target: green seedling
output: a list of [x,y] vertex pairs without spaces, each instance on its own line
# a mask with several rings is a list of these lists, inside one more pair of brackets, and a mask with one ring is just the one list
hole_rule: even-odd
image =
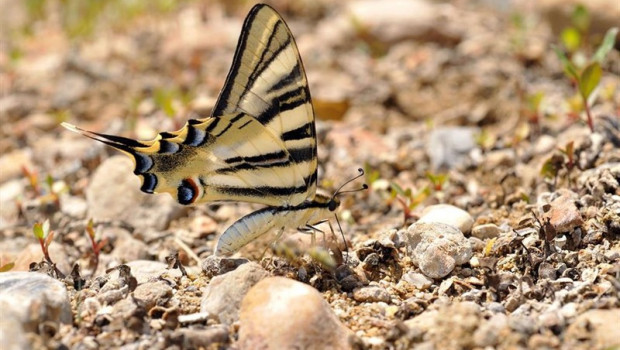
[[587,38],[587,34],[589,30],[591,21],[591,17],[586,7],[579,3],[574,9],[571,15],[571,25],[563,30],[560,37],[563,45],[571,54],[576,53],[584,44]]
[[541,118],[541,105],[544,98],[544,93],[540,91],[535,93],[526,95],[526,103],[527,107],[526,114],[529,121],[537,126],[540,122]]
[[578,93],[581,98],[587,117],[587,122],[589,127],[592,132],[594,131],[593,120],[592,114],[590,108],[590,104],[593,93],[598,86],[600,82],[602,74],[602,69],[601,65],[607,55],[613,48],[618,31],[618,28],[615,27],[608,30],[604,38],[602,43],[595,53],[585,64],[582,68],[569,59],[563,51],[556,47],[554,49],[562,65],[565,75],[571,79],[575,83]]
[[45,220],[42,224],[38,222],[34,224],[33,229],[33,233],[39,242],[44,256],[44,261],[50,265],[57,278],[64,278],[65,275],[58,269],[56,265],[52,260],[49,253],[49,247],[53,239],[54,235],[54,231],[51,230],[49,220]]
[[92,260],[93,270],[93,276],[96,272],[98,267],[99,261],[99,257],[102,249],[107,243],[107,239],[97,239],[94,227],[93,221],[94,220],[90,219],[86,227],[87,236],[88,236],[91,243],[91,247],[93,252]]
[[430,181],[433,186],[434,191],[442,191],[444,186],[447,182],[449,178],[448,174],[439,173],[437,174],[432,173],[428,172],[426,176]]
[[567,178],[570,184],[571,180],[571,173],[576,164],[575,158],[574,147],[574,141],[571,141],[566,144],[565,148],[561,148],[558,150],[562,153],[556,153],[551,156],[543,165],[541,169],[541,175],[547,178],[554,178],[554,188],[557,184],[557,178],[561,169],[566,169]]
[[401,206],[403,210],[403,222],[406,223],[408,219],[413,217],[412,213],[413,209],[423,202],[427,198],[430,196],[431,192],[430,188],[426,186],[414,194],[410,187],[405,190],[396,183],[391,183],[391,198],[392,200],[396,199]]

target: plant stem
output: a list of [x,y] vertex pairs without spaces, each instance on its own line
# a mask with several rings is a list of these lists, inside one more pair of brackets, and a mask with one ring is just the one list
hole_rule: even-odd
[[587,123],[592,133],[594,132],[593,121],[593,120],[588,102],[587,98],[586,97],[582,95],[582,97],[584,101],[585,110],[587,115]]

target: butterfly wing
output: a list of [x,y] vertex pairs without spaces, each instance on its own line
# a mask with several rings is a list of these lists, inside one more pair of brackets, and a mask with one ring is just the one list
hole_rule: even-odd
[[289,153],[291,165],[281,174],[303,181],[307,190],[302,194],[294,194],[289,202],[293,204],[300,204],[303,200],[313,198],[316,191],[317,175],[317,157],[315,119],[306,76],[296,44],[288,26],[277,12],[266,4],[255,5],[246,18],[229,74],[213,111],[213,117],[241,112],[252,116],[283,142],[285,150]]
[[304,70],[294,41],[289,29],[276,11],[265,5],[256,5],[245,20],[231,69],[211,117],[191,120],[180,130],[173,132],[162,132],[152,141],[138,141],[122,137],[91,132],[63,122],[64,127],[116,148],[129,155],[135,162],[134,173],[142,179],[141,190],[148,193],[169,193],[182,204],[212,201],[244,201],[272,205],[296,205],[314,196],[316,188],[316,141],[313,111]]

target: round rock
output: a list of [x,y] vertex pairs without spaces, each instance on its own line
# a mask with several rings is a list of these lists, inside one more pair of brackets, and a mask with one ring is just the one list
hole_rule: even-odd
[[38,332],[41,324],[47,322],[71,324],[72,319],[69,298],[64,284],[44,274],[29,272],[6,272],[0,274],[0,313],[0,343],[3,349],[11,349],[28,348],[29,341],[26,332]]
[[268,277],[258,283],[248,292],[241,305],[240,318],[239,349],[351,349],[354,336],[352,332],[342,324],[318,291],[308,285],[282,277]]
[[468,262],[472,255],[472,249],[471,244],[464,236],[460,230],[453,226],[441,223],[423,223],[417,222],[410,226],[407,231],[408,242],[407,251],[414,263],[418,265],[423,274],[434,279],[445,277],[457,266]]
[[451,225],[459,229],[463,233],[467,233],[471,230],[474,221],[471,215],[465,211],[455,206],[444,204],[438,204],[425,208],[418,222],[421,223],[441,223]]
[[239,319],[239,309],[242,301],[249,289],[261,280],[270,274],[256,263],[250,262],[242,265],[235,270],[213,278],[205,290],[203,296],[201,303],[201,312],[206,312],[218,316],[220,321],[225,324],[231,324]]
[[501,229],[497,225],[493,224],[483,224],[477,226],[472,229],[471,236],[475,237],[482,240],[494,238],[498,237],[501,232]]

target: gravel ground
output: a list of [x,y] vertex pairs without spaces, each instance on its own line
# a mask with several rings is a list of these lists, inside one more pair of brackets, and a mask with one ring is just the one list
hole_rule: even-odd
[[[183,207],[168,195],[142,194],[130,160],[108,148],[58,127],[64,120],[90,130],[140,139],[182,127],[192,111],[209,114],[226,77],[244,16],[252,5],[241,2],[184,1],[180,2],[112,1],[100,6],[73,0],[40,2],[0,1],[1,45],[0,150],[0,343],[3,349],[48,348],[351,349],[620,349],[620,54],[617,43],[602,63],[601,79],[588,104],[595,121],[590,131],[576,85],[565,75],[553,47],[561,47],[562,30],[573,25],[581,28],[581,42],[570,56],[575,62],[586,62],[620,14],[615,1],[599,1],[575,12],[576,2],[428,2],[420,0],[272,1],[295,35],[306,70],[317,116],[320,186],[329,194],[363,168],[366,174],[349,188],[367,183],[370,189],[343,195],[339,217],[346,242],[325,223],[314,244],[310,235],[290,231],[274,244],[274,235],[253,242],[231,258],[212,256],[219,234],[237,219],[261,206],[231,203]],[[49,263],[33,230],[47,219],[53,235],[48,242]]]

